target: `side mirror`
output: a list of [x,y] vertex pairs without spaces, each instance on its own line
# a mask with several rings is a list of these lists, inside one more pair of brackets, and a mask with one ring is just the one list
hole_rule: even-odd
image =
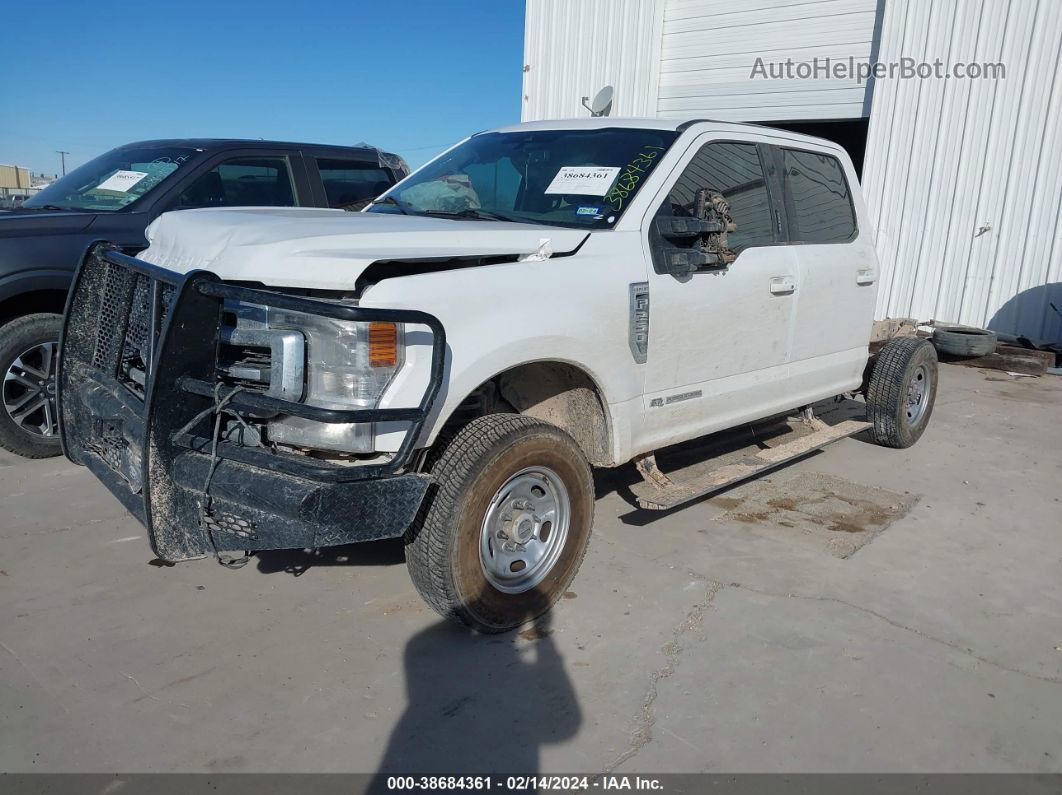
[[657,232],[664,238],[672,240],[689,240],[709,234],[723,231],[721,224],[716,221],[711,221],[700,218],[677,216],[663,216],[655,220]]
[[699,242],[702,250],[716,257],[718,262],[715,267],[725,268],[735,260],[737,255],[729,246],[727,234],[736,231],[737,227],[731,214],[729,203],[721,192],[708,188],[701,188],[695,193],[694,215],[713,228],[701,237]]
[[665,273],[678,277],[685,277],[699,271],[725,270],[736,258],[737,254],[728,247],[727,233],[736,229],[727,201],[721,193],[708,188],[701,188],[696,192],[691,216],[663,216],[655,219],[654,228],[658,241],[654,248],[654,266],[658,272]]
[[664,270],[671,275],[682,277],[690,275],[698,271],[704,271],[716,269],[725,269],[728,263],[722,262],[718,255],[695,248],[688,249],[673,247],[664,247],[661,252]]

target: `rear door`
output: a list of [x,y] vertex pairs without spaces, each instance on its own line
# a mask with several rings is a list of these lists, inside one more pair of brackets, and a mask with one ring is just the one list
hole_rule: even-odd
[[792,343],[790,382],[792,407],[857,388],[862,380],[874,314],[878,271],[876,256],[867,224],[859,221],[865,216],[858,196],[852,189],[858,184],[848,157],[829,148],[812,145],[770,147],[784,185],[785,206],[790,249],[797,263],[799,290],[795,298],[795,319]]
[[[649,268],[649,336],[643,412],[643,438],[635,445],[644,451],[758,418],[787,407],[786,384],[797,269],[789,247],[781,244],[781,212],[779,191],[768,149],[749,136],[715,140],[708,133],[696,139],[681,163],[671,187],[660,197],[656,215],[688,215],[699,188],[720,192],[729,203],[736,229],[728,235],[730,248],[738,254],[727,268],[700,271],[681,278]],[[653,260],[653,219],[647,219],[643,242]]]

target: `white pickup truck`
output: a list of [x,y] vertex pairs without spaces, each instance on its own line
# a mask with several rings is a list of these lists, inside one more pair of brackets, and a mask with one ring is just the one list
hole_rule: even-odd
[[[69,458],[90,468],[148,528],[153,550],[167,562],[214,555],[230,566],[246,561],[232,551],[317,547],[404,536],[411,579],[439,613],[487,633],[512,629],[548,610],[575,577],[590,539],[595,496],[591,468],[635,463],[644,480],[632,489],[644,509],[671,508],[865,429],[883,446],[907,447],[919,438],[932,412],[937,374],[934,348],[914,335],[889,337],[873,320],[878,265],[855,173],[844,150],[832,142],[764,127],[707,121],[592,119],[522,124],[470,136],[411,175],[359,213],[314,209],[205,209],[162,215],[147,231],[150,247],[136,260],[102,241],[87,253],[68,303],[58,383],[63,443]],[[656,464],[654,450],[798,410],[806,432],[685,480],[671,479]],[[864,394],[866,419],[827,424],[809,411],[816,400]]]

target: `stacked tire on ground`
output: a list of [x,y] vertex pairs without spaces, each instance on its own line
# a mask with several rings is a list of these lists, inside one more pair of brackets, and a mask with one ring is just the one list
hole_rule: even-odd
[[971,358],[985,356],[995,351],[997,344],[997,336],[993,331],[970,327],[954,326],[952,327],[938,327],[934,329],[932,341],[933,345],[939,353],[952,356]]

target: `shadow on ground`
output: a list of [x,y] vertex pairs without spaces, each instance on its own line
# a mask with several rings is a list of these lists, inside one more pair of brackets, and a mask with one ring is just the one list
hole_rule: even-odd
[[448,774],[533,774],[541,771],[540,749],[575,736],[582,719],[579,703],[552,638],[548,614],[522,632],[496,636],[477,636],[447,621],[439,621],[415,635],[405,646],[403,661],[408,704],[390,736],[372,791],[386,791],[387,775]]
[[276,573],[281,572],[299,576],[312,567],[327,566],[390,566],[403,564],[405,560],[403,538],[390,539],[316,549],[260,551],[255,553],[257,569],[262,573]]

